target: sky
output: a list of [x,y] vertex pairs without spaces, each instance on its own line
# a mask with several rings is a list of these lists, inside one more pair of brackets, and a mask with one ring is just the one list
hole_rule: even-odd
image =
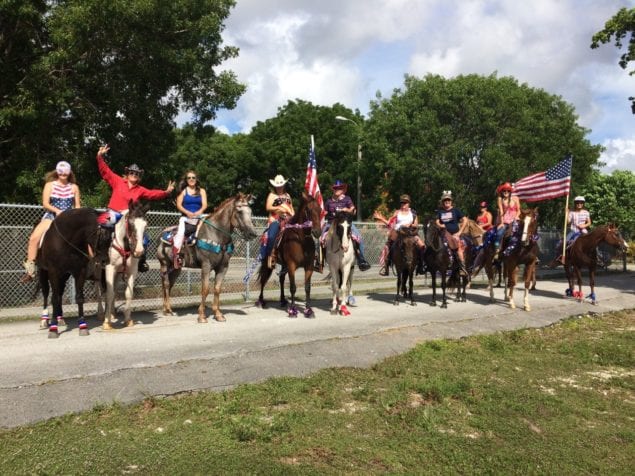
[[635,96],[635,78],[617,64],[622,52],[611,43],[590,49],[591,37],[622,7],[635,8],[634,0],[245,0],[238,0],[227,21],[223,37],[226,44],[240,47],[239,57],[226,62],[223,67],[234,71],[248,89],[234,110],[220,112],[213,124],[226,133],[247,132],[258,122],[275,116],[278,109],[290,100],[303,99],[317,105],[330,106],[338,102],[367,116],[370,102],[378,91],[388,98],[394,89],[402,87],[405,74],[421,77],[431,73],[449,78],[464,74],[511,76],[521,82],[559,96],[574,106],[581,126],[590,130],[588,140],[606,148],[600,160],[607,164],[601,171],[608,173],[616,169],[635,171],[635,119],[628,97]]

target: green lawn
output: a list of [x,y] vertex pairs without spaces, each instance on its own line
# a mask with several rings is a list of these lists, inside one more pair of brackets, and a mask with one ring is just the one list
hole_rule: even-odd
[[369,369],[342,368],[322,371],[309,378],[275,378],[258,385],[246,385],[221,393],[197,393],[162,399],[149,399],[138,405],[102,407],[80,415],[70,415],[32,426],[0,432],[0,474],[213,474],[217,473],[304,474],[378,473],[601,474],[635,474],[635,311],[591,317],[573,318],[553,327],[461,339],[425,342],[402,356],[388,359]]

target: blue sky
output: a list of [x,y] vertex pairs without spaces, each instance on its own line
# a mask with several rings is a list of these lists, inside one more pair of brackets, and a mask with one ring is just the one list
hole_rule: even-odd
[[635,96],[635,78],[617,65],[620,51],[610,43],[594,50],[590,49],[591,38],[621,7],[634,8],[635,1],[595,0],[337,0],[237,0],[223,35],[225,43],[240,47],[240,55],[226,64],[249,89],[233,111],[222,111],[214,124],[225,132],[249,131],[257,121],[274,117],[279,107],[297,98],[328,106],[338,102],[365,114],[377,90],[387,97],[394,88],[402,87],[404,74],[423,76],[430,73],[451,77],[461,74],[490,74],[497,71],[498,76],[513,76],[519,81],[561,96],[575,107],[581,125],[592,130],[588,139],[607,148],[601,159],[607,163],[606,172],[616,169],[635,170],[635,116],[631,112],[628,96]]

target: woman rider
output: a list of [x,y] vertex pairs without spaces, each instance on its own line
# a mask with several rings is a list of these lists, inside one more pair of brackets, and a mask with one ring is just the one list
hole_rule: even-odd
[[[125,174],[123,177],[114,173],[106,163],[104,156],[111,148],[107,145],[100,147],[96,157],[99,171],[103,179],[108,183],[112,190],[112,194],[108,204],[107,219],[101,222],[104,224],[114,225],[119,219],[124,211],[128,209],[129,200],[138,201],[143,199],[150,200],[160,200],[168,198],[174,189],[174,181],[169,181],[167,188],[165,190],[153,189],[148,189],[140,185],[141,177],[144,171],[136,164],[132,164],[125,168]],[[149,270],[146,260],[145,251],[138,263],[138,268],[139,272],[144,272]]]
[[275,267],[275,258],[272,254],[276,239],[281,228],[281,223],[294,215],[294,210],[290,195],[285,191],[285,185],[289,181],[279,174],[269,181],[275,191],[269,193],[266,200],[266,210],[268,213],[268,227],[263,236],[264,239],[261,248],[261,255],[263,260],[269,268]]
[[204,213],[207,208],[207,199],[206,190],[201,187],[196,173],[192,170],[188,170],[181,181],[179,188],[180,192],[176,199],[176,207],[183,215],[179,219],[177,231],[173,239],[173,265],[175,269],[179,269],[182,265],[182,261],[181,248],[187,231],[188,235],[195,232],[200,216]]
[[497,226],[497,232],[495,242],[495,251],[494,260],[498,260],[504,235],[514,222],[517,221],[520,215],[520,203],[518,197],[512,194],[512,187],[509,182],[505,182],[497,187],[497,207],[498,211]]
[[436,223],[438,227],[445,231],[445,235],[449,248],[457,251],[457,256],[459,263],[459,271],[461,275],[466,276],[467,272],[464,255],[465,245],[460,236],[463,232],[467,224],[466,218],[462,212],[453,206],[453,199],[451,191],[444,191],[440,200],[441,207],[437,212],[437,216]]

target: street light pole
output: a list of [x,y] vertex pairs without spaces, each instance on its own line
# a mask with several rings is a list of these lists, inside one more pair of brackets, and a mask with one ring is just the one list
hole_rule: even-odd
[[357,158],[357,198],[356,202],[357,216],[357,221],[362,222],[361,200],[362,178],[361,180],[360,170],[362,159],[361,129],[361,126],[357,122],[352,119],[339,115],[334,118],[341,121],[347,121],[352,123],[356,126],[357,130],[358,137]]

